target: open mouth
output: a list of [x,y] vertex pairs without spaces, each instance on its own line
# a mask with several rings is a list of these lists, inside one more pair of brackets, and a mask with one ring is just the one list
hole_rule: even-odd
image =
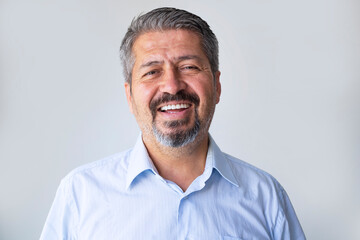
[[164,112],[173,110],[171,111],[181,111],[189,108],[192,105],[185,103],[181,103],[183,104],[170,104],[163,106],[159,108],[159,111]]

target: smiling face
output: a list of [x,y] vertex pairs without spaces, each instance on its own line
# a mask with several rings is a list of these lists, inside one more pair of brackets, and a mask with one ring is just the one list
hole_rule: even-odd
[[181,147],[197,140],[207,139],[207,134],[216,105],[219,101],[221,88],[219,80],[220,72],[215,73],[215,82],[208,59],[202,49],[199,36],[193,32],[186,30],[167,30],[148,32],[140,35],[135,42],[133,48],[133,54],[135,58],[135,62],[132,72],[132,86],[125,82],[126,94],[130,109],[134,115],[143,134],[144,142],[151,142],[155,139],[163,145],[173,147]]

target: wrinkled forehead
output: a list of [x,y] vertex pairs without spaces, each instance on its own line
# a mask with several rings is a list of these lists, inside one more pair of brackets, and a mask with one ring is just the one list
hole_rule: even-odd
[[181,45],[185,47],[189,47],[202,48],[201,39],[200,35],[196,32],[190,30],[184,29],[170,29],[168,30],[161,30],[147,31],[137,36],[132,46],[132,52],[135,57],[136,51],[145,51],[149,50],[153,48],[168,48],[173,47],[176,45]]
[[144,33],[137,37],[133,45],[132,50],[133,55],[135,61],[146,56],[154,56],[158,55],[162,57],[172,58],[176,58],[182,55],[196,55],[200,58],[207,58],[203,50],[200,37],[192,31],[186,30],[167,30],[165,31],[153,31]]

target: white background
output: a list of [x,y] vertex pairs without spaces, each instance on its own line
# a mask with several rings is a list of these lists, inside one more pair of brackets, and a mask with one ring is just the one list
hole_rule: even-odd
[[0,239],[38,239],[60,179],[75,167],[132,147],[140,131],[128,109],[123,88],[123,81],[118,53],[119,44],[132,18],[140,13],[161,6],[173,6],[186,9],[199,15],[207,21],[219,39],[222,94],[211,129],[212,135],[223,150],[269,172],[279,180],[288,192],[308,239],[360,239],[360,6],[360,2],[353,0],[306,0],[300,1],[270,0],[208,1],[187,0],[175,1],[155,0],[151,1],[79,0],[33,1],[23,0],[0,0]]

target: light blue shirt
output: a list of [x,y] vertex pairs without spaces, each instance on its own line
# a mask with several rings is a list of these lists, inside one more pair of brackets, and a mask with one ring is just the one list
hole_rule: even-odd
[[245,240],[254,239],[258,240],[267,239],[305,239],[304,234],[288,197],[281,185],[270,175],[244,162],[222,152],[211,137],[203,174],[196,178],[184,193],[176,184],[161,177],[154,166],[140,137],[133,149],[112,156],[102,160],[79,167],[66,176],[61,182],[46,222],[40,239],[49,240],[57,239],[80,240],[118,240],[122,239],[131,240],[153,239],[160,240],[206,240],[219,239],[230,240],[241,239]]

